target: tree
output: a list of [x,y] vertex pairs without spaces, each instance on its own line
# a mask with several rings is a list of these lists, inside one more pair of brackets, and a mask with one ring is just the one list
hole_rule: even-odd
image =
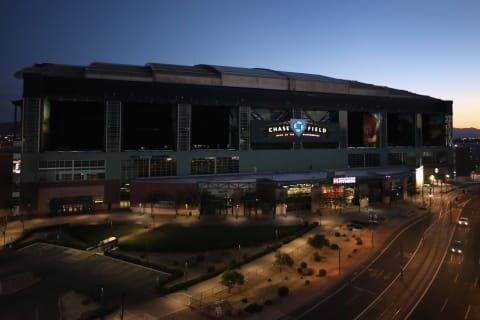
[[323,247],[324,245],[326,246],[330,245],[329,244],[328,238],[327,240],[324,235],[321,235],[317,234],[308,239],[308,244],[313,247],[319,249]]
[[243,285],[244,283],[244,275],[239,272],[235,270],[227,270],[222,273],[221,278],[221,284],[227,287],[229,292],[236,285]]
[[277,251],[275,254],[275,258],[274,265],[279,267],[286,266],[290,267],[293,266],[294,262],[292,258],[289,254],[280,252],[281,251]]

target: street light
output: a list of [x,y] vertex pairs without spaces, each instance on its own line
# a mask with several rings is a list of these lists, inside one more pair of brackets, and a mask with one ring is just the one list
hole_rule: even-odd
[[319,225],[322,226],[322,212],[319,210],[321,209],[317,209],[316,211],[319,217]]
[[431,213],[432,201],[433,196],[432,193],[432,188],[430,188],[429,197],[429,213]]
[[341,249],[338,245],[338,271],[340,275],[341,272]]
[[371,240],[372,248],[374,248],[374,231],[372,228],[371,233]]

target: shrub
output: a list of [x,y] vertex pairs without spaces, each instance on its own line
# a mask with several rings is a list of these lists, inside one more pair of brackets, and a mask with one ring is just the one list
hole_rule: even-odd
[[359,250],[356,248],[355,248],[353,249],[353,253],[355,253]]
[[314,273],[314,272],[313,268],[309,268],[302,274],[309,276],[313,275]]
[[336,231],[338,232],[335,232],[335,237],[339,237],[340,236],[340,232]]
[[303,261],[303,262],[300,263],[300,266],[302,269],[307,267],[307,263]]
[[338,245],[334,243],[335,244],[331,244],[330,247],[332,250],[339,250],[339,246]]
[[326,276],[327,273],[325,269],[323,269],[323,268],[319,270],[318,275],[319,277],[323,277]]
[[275,261],[274,263],[275,265],[280,267],[285,266],[291,267],[294,263],[294,262],[290,255],[286,253],[282,253],[278,251],[275,254]]
[[326,246],[330,245],[329,244],[328,238],[327,240],[324,235],[317,234],[308,239],[308,244],[313,247],[319,249],[323,247],[324,245]]
[[313,255],[313,257],[316,262],[320,262],[322,260],[322,256],[317,252],[316,251]]
[[278,296],[282,297],[290,295],[289,294],[289,288],[287,286],[283,286],[278,288]]
[[244,303],[248,303],[248,298],[242,298],[242,300],[240,300]]
[[309,285],[310,284],[310,280],[305,280],[305,285]]
[[239,272],[235,270],[227,270],[222,273],[220,283],[225,286],[230,290],[232,288],[237,285],[243,285],[244,283],[244,275]]
[[249,313],[253,313],[260,312],[262,309],[263,308],[262,305],[255,303],[252,303],[247,306],[244,310]]
[[361,238],[357,238],[357,240],[356,244],[358,245],[362,245],[363,243],[362,239]]
[[209,273],[215,272],[216,269],[215,266],[209,266],[207,270],[208,274]]

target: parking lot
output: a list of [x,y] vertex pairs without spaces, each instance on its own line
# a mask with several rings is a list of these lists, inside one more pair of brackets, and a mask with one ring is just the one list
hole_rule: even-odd
[[107,257],[93,252],[79,250],[48,244],[36,243],[9,255],[5,255],[0,258],[0,278],[12,275],[13,272],[32,272],[39,281],[27,288],[16,293],[0,297],[0,310],[2,310],[2,319],[58,319],[58,297],[71,289],[77,289],[94,294],[103,295],[104,299],[120,304],[121,296],[125,292],[125,305],[133,304],[156,296],[155,282],[169,276],[161,272]]

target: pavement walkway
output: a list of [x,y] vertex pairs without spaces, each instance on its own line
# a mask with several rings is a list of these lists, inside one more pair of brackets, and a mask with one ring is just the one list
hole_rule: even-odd
[[[418,202],[407,200],[394,202],[389,206],[381,204],[373,204],[368,208],[351,207],[334,210],[330,209],[324,210],[321,218],[310,213],[290,214],[286,217],[276,217],[277,223],[297,223],[301,221],[316,221],[322,223],[318,227],[299,238],[282,246],[280,251],[291,255],[295,262],[295,267],[279,269],[273,266],[274,257],[272,253],[243,265],[239,271],[247,277],[244,285],[233,288],[230,292],[219,284],[219,277],[215,277],[192,286],[185,290],[163,296],[135,305],[130,305],[126,301],[123,319],[127,320],[140,319],[203,319],[207,318],[229,319],[277,319],[288,318],[289,313],[307,303],[326,296],[343,283],[347,282],[368,265],[406,224],[421,215],[427,214],[428,210],[421,209]],[[75,221],[79,223],[93,223],[111,219],[115,221],[129,221],[148,224],[153,222],[149,215],[140,215],[129,212],[109,212],[70,217],[38,218],[26,221],[26,226],[33,225],[38,226]],[[337,243],[341,249],[337,251],[325,248],[318,251],[322,261],[316,261],[313,257],[315,251],[307,243],[308,238],[316,234],[325,234],[331,243]],[[386,218],[373,229],[364,229],[348,228],[348,223],[352,221],[367,221],[370,214]],[[218,220],[196,219],[185,217],[175,220],[171,217],[159,217],[154,220],[156,225],[169,222],[186,223],[218,223]],[[8,223],[7,238],[10,242],[20,235],[23,228],[18,220]],[[300,262],[304,262],[315,271],[313,276],[300,275],[297,271]],[[250,303],[258,303],[264,308],[260,313],[250,314],[242,310]],[[282,298],[278,297],[277,290],[279,286],[289,286],[291,296]],[[224,223],[246,223],[249,219],[242,217],[227,217]],[[264,217],[257,220],[261,223],[268,223],[272,221],[271,217]],[[109,315],[108,320],[120,319],[120,313]],[[326,276],[322,277],[316,276],[321,268],[326,270]],[[441,195],[433,195],[439,199]]]

